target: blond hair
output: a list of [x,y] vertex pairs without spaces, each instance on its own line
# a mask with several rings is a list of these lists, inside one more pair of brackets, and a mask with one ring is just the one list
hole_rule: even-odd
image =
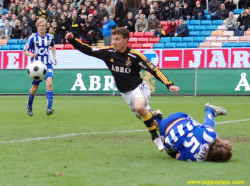
[[37,26],[43,22],[45,22],[45,26],[47,23],[46,19],[42,18],[40,19],[36,22],[36,26],[39,27]]
[[16,25],[17,22],[19,27],[20,27],[20,20],[15,20],[13,26],[14,28]]

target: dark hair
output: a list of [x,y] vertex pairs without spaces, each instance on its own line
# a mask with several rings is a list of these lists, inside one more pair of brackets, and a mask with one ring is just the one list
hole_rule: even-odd
[[224,162],[230,160],[230,159],[232,156],[232,154],[231,147],[227,145],[221,143],[217,141],[215,141],[210,144],[209,145],[209,149],[207,155],[206,161],[220,162]]
[[121,34],[124,39],[128,38],[129,40],[129,32],[126,28],[122,27],[118,27],[120,28],[117,28],[111,31],[111,33],[112,35]]

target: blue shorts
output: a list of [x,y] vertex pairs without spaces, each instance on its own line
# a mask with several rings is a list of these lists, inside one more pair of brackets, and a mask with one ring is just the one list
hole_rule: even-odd
[[[45,81],[48,77],[52,77],[53,79],[53,68],[52,64],[47,64],[47,70],[48,70],[47,74],[44,79]],[[39,85],[40,83],[41,81],[42,83],[42,80],[36,81],[38,80],[32,80],[32,84],[35,85]]]

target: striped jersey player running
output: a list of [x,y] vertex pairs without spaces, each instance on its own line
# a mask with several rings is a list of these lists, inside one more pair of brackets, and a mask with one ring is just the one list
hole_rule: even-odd
[[[39,60],[43,62],[43,63],[47,65],[48,72],[45,78],[44,79],[46,82],[47,92],[46,90],[47,106],[47,110],[46,115],[50,115],[54,113],[54,110],[52,109],[53,99],[53,67],[52,65],[53,63],[50,56],[49,51],[49,47],[51,46],[53,57],[55,63],[54,65],[58,64],[57,63],[56,56],[56,49],[54,45],[55,43],[54,37],[51,35],[46,33],[46,20],[42,18],[37,21],[36,24],[38,32],[33,34],[29,37],[27,42],[24,48],[24,54],[31,57],[31,63],[35,60]],[[30,116],[33,116],[33,113],[32,106],[36,91],[38,90],[39,85],[42,80],[38,81],[37,80],[33,80],[32,82],[32,86],[29,92],[29,99],[27,105],[27,111]]]

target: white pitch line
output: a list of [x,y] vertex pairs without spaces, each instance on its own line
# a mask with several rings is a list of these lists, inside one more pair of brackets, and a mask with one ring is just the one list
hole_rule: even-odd
[[[50,139],[63,138],[74,136],[85,135],[105,134],[122,133],[140,132],[148,131],[146,130],[132,130],[130,131],[119,131],[103,132],[98,132],[82,133],[75,133],[62,135],[54,136],[40,137],[28,139],[19,140],[5,141],[0,141],[0,144],[15,143],[23,142],[34,141]],[[235,120],[219,122],[218,122],[214,124],[219,124],[232,123],[237,122],[250,121],[250,119],[245,119],[241,120]]]

